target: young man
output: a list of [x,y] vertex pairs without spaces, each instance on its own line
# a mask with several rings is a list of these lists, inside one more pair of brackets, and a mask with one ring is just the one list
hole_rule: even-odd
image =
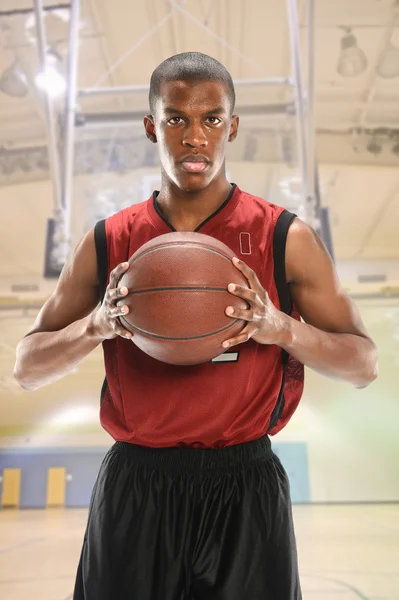
[[[161,190],[147,201],[113,215],[87,233],[69,258],[53,295],[45,304],[29,334],[18,344],[15,377],[26,390],[35,390],[68,374],[96,345],[103,343],[107,378],[102,389],[101,424],[117,441],[105,458],[95,485],[74,593],[74,600],[299,600],[301,596],[287,475],[270,447],[269,435],[281,430],[293,414],[303,390],[303,365],[361,388],[377,378],[377,350],[367,334],[356,307],[342,289],[329,256],[315,232],[284,209],[246,193],[227,181],[225,173],[225,145],[236,138],[239,120],[234,114],[235,94],[231,76],[219,62],[201,53],[184,53],[164,61],[152,74],[150,90],[150,114],[144,120],[146,136],[159,147],[162,175]],[[197,231],[219,238],[236,252],[235,266],[246,275],[250,289],[229,287],[230,292],[246,299],[250,308],[237,312],[226,306],[226,314],[248,321],[243,333],[225,342],[226,360],[189,367],[168,366],[145,355],[130,340],[131,336],[117,320],[129,310],[115,304],[129,292],[116,286],[131,254],[150,238],[172,231]]]

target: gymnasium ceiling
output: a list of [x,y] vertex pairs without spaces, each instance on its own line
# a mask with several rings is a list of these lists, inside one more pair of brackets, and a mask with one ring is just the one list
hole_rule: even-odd
[[[392,261],[399,259],[398,227],[399,217],[399,139],[399,76],[389,79],[378,76],[375,69],[388,42],[399,48],[399,9],[396,0],[315,0],[315,107],[316,139],[323,204],[330,207],[335,255],[338,260]],[[225,64],[235,80],[291,76],[286,2],[282,0],[82,0],[79,42],[79,88],[147,84],[152,70],[165,58],[176,53],[195,50],[210,54]],[[38,280],[43,272],[44,235],[46,219],[52,216],[53,205],[46,152],[46,135],[43,100],[33,82],[39,66],[33,14],[16,14],[11,16],[0,16],[0,76],[16,59],[28,78],[29,92],[26,97],[16,98],[0,92],[0,199],[3,217],[0,222],[0,294],[7,303],[7,285]],[[240,86],[237,90],[237,112],[242,111],[241,136],[228,150],[233,172],[248,172],[255,180],[264,181],[263,194],[271,200],[294,209],[298,192],[298,171],[292,167],[292,157],[295,153],[295,121],[284,109],[293,102],[292,89],[286,87]],[[75,223],[79,222],[81,206],[88,189],[102,185],[118,187],[110,160],[104,163],[104,152],[111,154],[117,139],[121,146],[134,139],[134,152],[141,153],[144,140],[139,119],[118,126],[104,123],[76,128],[76,151],[74,186]],[[16,340],[24,333],[34,313],[26,310],[23,321],[3,310],[0,325],[1,386],[4,394],[15,390],[10,375]],[[77,109],[80,114],[128,112],[143,115],[147,110],[147,92],[126,95],[79,97]],[[337,66],[344,27],[350,27],[367,59],[367,69],[355,78],[338,75]],[[48,43],[60,56],[65,70],[68,32],[68,10],[60,10],[47,15],[45,21]],[[1,0],[0,13],[32,7],[32,0]],[[307,33],[305,0],[299,0],[301,46],[306,49]],[[101,173],[87,165],[87,158],[98,153],[103,167]],[[156,171],[150,156],[148,174]],[[93,354],[96,374],[101,362]],[[61,115],[62,106],[59,101],[54,108]],[[130,177],[124,172],[118,182]],[[399,274],[390,278],[399,281]],[[57,3],[45,1],[44,6]]]
[[[315,0],[315,117],[322,202],[331,208],[336,258],[396,259],[399,255],[395,226],[399,218],[399,100],[399,76],[388,79],[378,76],[376,68],[382,52],[389,42],[399,48],[399,0]],[[82,0],[79,39],[79,88],[137,85],[147,84],[152,71],[166,56],[192,49],[212,54],[227,66],[235,80],[291,76],[286,2],[282,0],[95,0]],[[26,97],[16,98],[0,92],[0,185],[5,186],[49,179],[43,100],[33,82],[39,66],[33,14],[0,15],[0,75],[16,60],[27,76],[30,90]],[[237,86],[237,112],[242,114],[240,137],[229,148],[229,162],[258,164],[260,177],[267,179],[263,194],[273,201],[294,207],[298,197],[298,172],[291,168],[295,157],[295,119],[286,113],[293,101],[292,87]],[[82,174],[97,175],[98,170],[112,170],[112,152],[117,140],[133,167],[138,154],[154,165],[154,157],[143,135],[141,120],[147,109],[147,91],[134,94],[78,97],[77,112],[84,115],[132,113],[139,117],[118,125],[103,122],[76,128],[75,180]],[[344,27],[350,27],[367,59],[367,69],[357,77],[344,77],[336,72]],[[47,14],[45,21],[48,45],[61,57],[64,70],[66,62],[69,12],[61,9]],[[3,224],[2,241],[5,253],[11,260],[18,255],[18,260],[12,267],[12,273],[28,274],[41,273],[42,266],[20,256],[15,245],[16,234],[31,238],[31,232]],[[29,198],[29,194],[21,193],[19,200],[6,207],[12,223],[18,223],[21,212],[38,214],[41,220],[51,215],[52,206]],[[307,49],[306,0],[299,0],[301,47]],[[6,12],[32,7],[28,0],[2,0],[1,11]],[[5,268],[0,263],[0,276],[9,275],[9,262]],[[62,104],[56,100],[55,112],[61,118]],[[354,233],[356,240],[348,246],[348,235]],[[74,199],[80,184],[75,182]]]

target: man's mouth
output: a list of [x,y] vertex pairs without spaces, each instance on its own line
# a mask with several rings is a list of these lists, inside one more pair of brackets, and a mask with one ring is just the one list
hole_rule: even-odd
[[183,158],[182,163],[183,168],[186,172],[193,173],[198,173],[204,171],[207,167],[209,163],[208,158],[202,155],[198,154],[190,154],[192,155],[187,155]]
[[207,167],[209,163],[208,163],[204,161],[183,161],[182,164],[184,170],[188,172],[195,173],[204,171]]

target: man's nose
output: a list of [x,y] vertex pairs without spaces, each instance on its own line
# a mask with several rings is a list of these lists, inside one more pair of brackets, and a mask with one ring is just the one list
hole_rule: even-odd
[[199,124],[189,124],[185,130],[185,133],[183,139],[183,145],[189,146],[193,148],[204,147],[208,145],[208,141],[202,126]]

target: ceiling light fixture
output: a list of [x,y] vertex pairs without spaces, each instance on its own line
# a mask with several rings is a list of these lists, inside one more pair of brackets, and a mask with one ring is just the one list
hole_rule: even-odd
[[26,75],[17,60],[7,68],[6,68],[0,78],[0,91],[9,96],[22,98],[28,94],[29,90],[28,81]]
[[344,35],[341,40],[341,49],[337,66],[337,72],[344,77],[354,77],[364,72],[368,64],[367,58],[365,54],[357,45],[357,39],[352,33],[350,28],[344,28],[346,33]]

